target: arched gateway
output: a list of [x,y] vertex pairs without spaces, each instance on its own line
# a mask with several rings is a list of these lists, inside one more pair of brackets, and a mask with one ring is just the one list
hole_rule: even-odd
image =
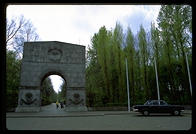
[[41,102],[40,97],[40,92],[41,84],[44,78],[52,74],[57,74],[64,78],[67,86],[66,95],[66,111],[87,111],[86,103],[85,86],[85,46],[78,45],[54,41],[50,41],[46,42],[45,41],[41,42],[25,42],[24,45],[23,59],[22,61],[21,72],[20,87],[19,92],[18,107],[16,108],[16,112],[40,112],[40,106]]

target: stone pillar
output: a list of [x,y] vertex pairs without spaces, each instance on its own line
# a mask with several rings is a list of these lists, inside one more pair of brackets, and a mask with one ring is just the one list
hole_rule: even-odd
[[27,88],[20,88],[19,93],[18,105],[15,111],[16,112],[40,112],[41,107],[40,106],[41,102],[40,104],[41,100],[40,102],[40,91],[39,89],[35,89],[30,87],[25,87]]
[[66,106],[65,111],[87,111],[86,102],[86,97],[84,88],[72,88],[68,87],[67,90]]

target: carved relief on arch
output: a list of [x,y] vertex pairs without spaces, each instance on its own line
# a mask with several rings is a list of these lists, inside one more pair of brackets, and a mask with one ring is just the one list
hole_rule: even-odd
[[61,50],[56,48],[51,48],[53,49],[49,49],[48,52],[48,59],[53,62],[59,62],[61,59],[62,55],[62,51]]

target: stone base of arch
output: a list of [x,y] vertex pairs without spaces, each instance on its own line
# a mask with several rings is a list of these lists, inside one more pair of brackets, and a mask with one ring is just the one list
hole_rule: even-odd
[[41,102],[40,97],[40,90],[35,88],[31,89],[30,90],[28,86],[27,89],[23,89],[25,88],[19,90],[19,94],[18,105],[15,111],[16,112],[40,112],[41,108],[40,106]]
[[[23,87],[21,85],[19,92],[18,105],[15,111],[16,112],[40,112],[41,108],[40,88],[41,87],[31,87],[27,86]],[[84,111],[88,111],[86,105],[86,101],[85,88],[83,87],[69,87],[67,88],[66,97],[66,104],[65,111],[69,112],[73,111],[77,111],[79,112]]]
[[66,106],[65,111],[88,111],[86,105],[86,101],[85,88],[83,87],[67,87],[66,98]]

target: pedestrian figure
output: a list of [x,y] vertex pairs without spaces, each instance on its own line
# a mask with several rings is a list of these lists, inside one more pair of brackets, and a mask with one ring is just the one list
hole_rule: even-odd
[[63,102],[60,102],[61,108],[62,110],[63,106]]
[[59,105],[58,101],[56,101],[56,107],[58,110]]

